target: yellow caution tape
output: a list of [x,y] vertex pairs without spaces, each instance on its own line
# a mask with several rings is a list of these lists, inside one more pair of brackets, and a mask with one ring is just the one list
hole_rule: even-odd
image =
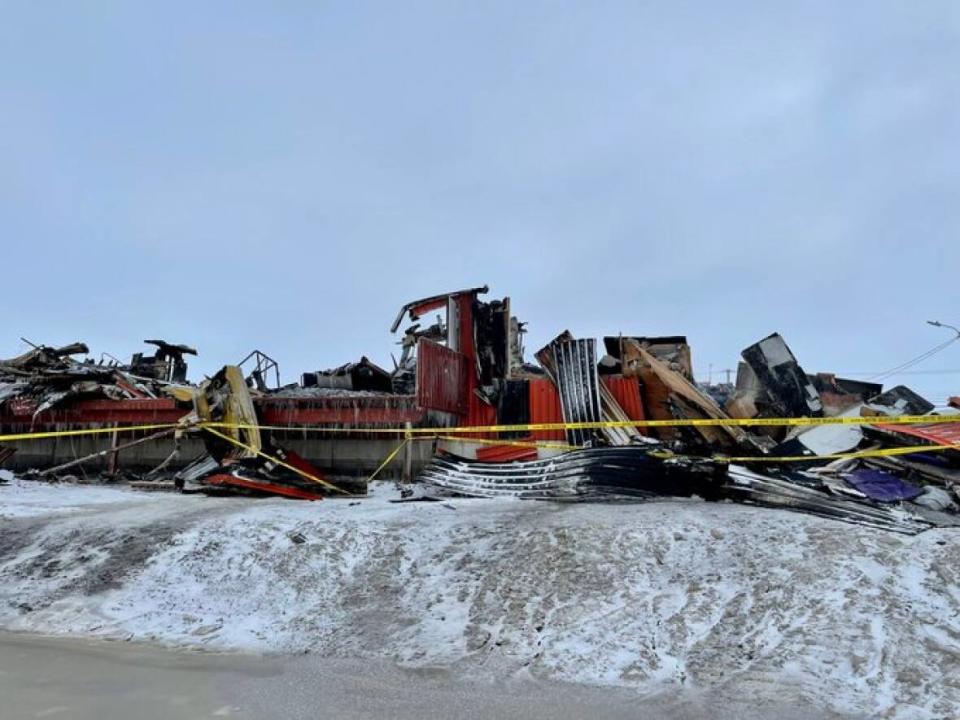
[[[472,443],[572,450],[578,447],[559,442],[471,438],[461,436],[477,433],[547,431],[638,427],[769,426],[870,425],[946,424],[960,422],[960,415],[936,416],[906,416],[864,416],[821,418],[775,418],[615,421],[564,423],[548,423],[430,428],[387,427],[383,428],[331,428],[320,426],[274,426],[210,422],[189,424],[175,423],[32,432],[0,435],[0,443],[53,438],[174,429],[202,429],[262,456],[311,480],[344,494],[351,494],[333,484],[315,477],[262,452],[257,451],[222,433],[216,429],[257,429],[263,431],[286,431],[332,433],[364,433],[402,435],[404,440],[370,477],[375,477],[410,440],[441,439],[451,441],[467,441]],[[782,463],[892,456],[960,449],[959,443],[953,444],[903,447],[809,456],[732,456],[718,455],[708,458],[718,462],[767,463]]]
[[718,462],[728,463],[732,462],[741,463],[753,463],[757,462],[768,463],[813,462],[827,460],[861,459],[866,458],[906,455],[927,452],[936,452],[950,450],[960,450],[960,443],[953,444],[886,448],[819,455],[797,456],[750,456],[732,457],[721,455],[714,455],[711,459]]
[[[799,426],[844,425],[879,425],[948,424],[960,422],[960,415],[934,416],[906,416],[868,416],[815,418],[763,418],[741,419],[736,418],[571,422],[449,427],[438,428],[430,427],[326,427],[321,425],[307,426],[278,426],[214,422],[154,424],[52,431],[40,431],[0,435],[0,442],[9,442],[64,437],[170,429],[257,429],[263,431],[287,431],[329,433],[354,433],[400,435],[407,437],[418,435],[437,437],[441,435],[464,435],[482,433],[553,431],[641,427]],[[510,442],[498,439],[497,444]]]
[[367,479],[367,483],[376,478],[379,474],[397,455],[412,439],[412,438],[407,437],[396,447]]
[[461,434],[514,432],[579,430],[642,427],[709,427],[732,426],[776,426],[873,425],[947,424],[960,422],[960,414],[943,416],[868,416],[809,418],[743,418],[644,420],[573,422],[449,427],[439,428],[420,427],[416,428],[383,427],[377,428],[357,427],[285,426],[208,423],[210,427],[305,432],[393,434],[409,433],[414,435]]
[[190,426],[185,426],[176,424],[155,424],[131,426],[123,426],[72,430],[46,431],[0,435],[0,442],[11,442],[23,440],[32,440],[52,438],[106,434],[142,431],[151,431],[167,429],[186,429]]

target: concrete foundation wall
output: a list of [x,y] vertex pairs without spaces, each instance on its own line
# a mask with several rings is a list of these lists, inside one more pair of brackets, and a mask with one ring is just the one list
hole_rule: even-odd
[[[333,475],[361,477],[369,476],[401,442],[396,438],[353,439],[341,438],[305,438],[301,437],[276,438],[280,445],[302,456],[322,470]],[[15,471],[50,468],[97,452],[110,450],[112,439],[110,434],[39,439],[15,443],[16,453],[4,466]],[[132,472],[147,472],[166,460],[174,449],[173,438],[160,438],[118,452],[119,469]],[[381,471],[377,478],[401,478],[406,470],[415,475],[431,459],[432,442],[412,442]],[[172,470],[180,469],[206,453],[200,438],[181,439],[179,457],[167,467]],[[110,457],[109,453],[64,472],[97,474],[107,470]],[[127,442],[132,438],[128,435],[120,435],[120,443]]]

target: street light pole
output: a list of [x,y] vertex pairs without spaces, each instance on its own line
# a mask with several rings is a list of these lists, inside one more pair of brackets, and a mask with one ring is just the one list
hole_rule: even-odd
[[932,321],[928,320],[927,323],[932,326],[939,327],[947,328],[951,330],[956,333],[957,338],[960,338],[960,329],[952,325],[946,324],[939,321]]

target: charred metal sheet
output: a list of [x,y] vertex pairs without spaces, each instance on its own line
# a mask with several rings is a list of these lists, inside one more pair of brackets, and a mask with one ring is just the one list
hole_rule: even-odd
[[428,484],[459,494],[480,497],[508,496],[526,498],[550,498],[563,499],[618,495],[634,497],[712,495],[712,489],[723,477],[711,463],[665,461],[650,455],[646,448],[640,446],[584,448],[547,459],[507,463],[486,463],[468,460],[450,455],[437,455],[418,478]]
[[10,359],[0,360],[0,367],[8,371],[34,372],[39,370],[67,368],[75,364],[70,358],[71,355],[89,353],[89,347],[84,343],[78,342],[60,347],[37,345],[25,340],[33,348],[22,355]]
[[142,353],[133,354],[130,366],[130,372],[137,376],[168,382],[179,383],[185,383],[188,367],[183,355],[190,355],[197,356],[197,350],[184,344],[175,344],[160,339],[144,340],[145,344],[154,345],[157,349],[153,356],[146,356]]
[[860,405],[868,399],[880,393],[883,386],[879,384],[845,380],[830,373],[818,373],[814,375],[808,375],[809,381],[813,384],[819,395],[825,416],[831,417],[840,415],[852,408]]
[[834,383],[844,392],[855,395],[864,401],[881,393],[883,388],[882,384],[858,380],[836,377],[831,375]]
[[393,385],[390,373],[369,360],[365,355],[358,361],[345,364],[336,368],[302,374],[301,384],[305,388],[313,387],[387,393],[393,393]]
[[742,356],[756,375],[773,404],[772,411],[781,417],[821,416],[823,408],[818,393],[781,336],[774,333],[742,351]]
[[916,534],[934,525],[899,507],[877,505],[869,500],[838,496],[816,478],[801,480],[762,474],[737,465],[728,466],[685,458],[665,458],[652,455],[644,447],[584,448],[548,459],[509,463],[482,463],[453,456],[437,456],[419,477],[424,483],[457,494],[478,497],[511,497],[541,499],[601,499],[620,496],[637,498],[698,496],[707,499],[730,499],[750,504],[786,509],[905,534]]
[[892,414],[924,415],[934,410],[935,405],[905,386],[901,385],[890,389],[883,393],[870,398],[869,404],[890,408],[895,412]]
[[[560,396],[563,422],[580,422],[597,421],[576,418],[594,418],[599,410],[598,421],[625,421],[630,419],[606,385],[599,382],[599,371],[596,360],[595,340],[576,340],[568,331],[564,331],[549,344],[536,353],[537,358],[557,388]],[[641,436],[635,427],[609,427],[598,430],[568,430],[567,441],[574,445],[592,442],[602,437],[611,445],[627,445]],[[567,353],[568,363],[574,363],[579,372],[573,375],[567,367],[565,378],[561,378],[557,352]],[[571,347],[575,348],[575,356],[571,355]],[[594,396],[597,402],[595,410],[593,403]]]
[[[564,421],[571,423],[589,423],[601,421],[599,379],[597,371],[595,339],[563,340],[554,342],[551,346],[556,383],[559,392]],[[569,429],[567,433],[568,443],[581,446],[596,440],[599,435],[597,430]]]
[[731,465],[728,470],[729,482],[724,489],[731,499],[762,506],[783,508],[856,524],[868,526],[909,535],[916,534],[930,528],[932,524],[899,508],[876,505],[868,501],[861,502],[836,496],[822,489],[755,472],[741,466]]
[[[528,380],[509,380],[504,383],[503,389],[499,396],[497,410],[497,424],[504,425],[525,425],[531,422]],[[528,434],[522,430],[518,432],[506,432],[499,434],[503,439],[510,439],[524,437]]]
[[510,375],[511,355],[510,345],[511,323],[509,298],[487,302],[474,301],[473,310],[478,380],[478,390],[491,402],[497,398],[503,382]]

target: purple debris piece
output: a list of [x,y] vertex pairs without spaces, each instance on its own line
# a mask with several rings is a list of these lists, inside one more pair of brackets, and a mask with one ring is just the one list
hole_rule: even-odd
[[896,476],[881,470],[871,469],[858,469],[844,476],[844,481],[871,499],[881,502],[893,502],[912,499],[922,494],[922,489],[905,482]]

